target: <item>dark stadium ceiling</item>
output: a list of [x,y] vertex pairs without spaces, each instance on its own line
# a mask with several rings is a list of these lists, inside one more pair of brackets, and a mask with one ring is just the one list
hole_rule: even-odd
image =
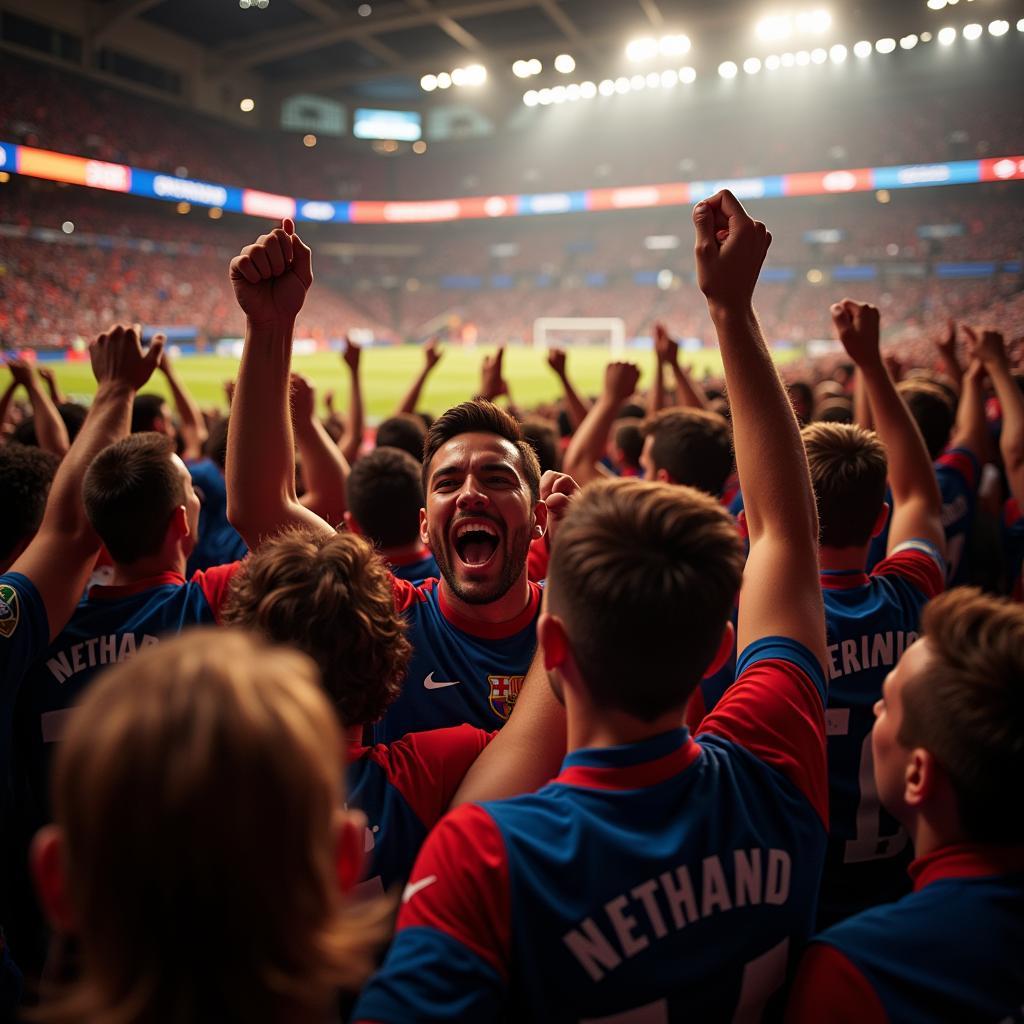
[[[754,18],[775,4],[751,4],[750,0],[301,0],[269,0],[267,7],[242,8],[237,0],[99,0],[107,27],[135,19],[156,24],[208,49],[211,68],[247,70],[262,75],[276,90],[390,94],[397,98],[428,98],[417,88],[420,76],[475,62],[487,66],[492,80],[506,78],[521,88],[510,72],[512,60],[571,53],[584,73],[602,77],[621,62],[625,44],[633,36],[685,31],[694,41],[693,59],[699,59],[702,48],[731,58],[744,49]],[[827,7],[846,29],[876,34],[919,29],[928,15],[923,0],[809,0],[801,6]]]

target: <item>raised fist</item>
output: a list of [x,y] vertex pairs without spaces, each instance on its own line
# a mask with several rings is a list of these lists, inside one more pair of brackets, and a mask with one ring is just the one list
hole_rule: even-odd
[[880,341],[880,316],[878,308],[869,304],[856,302],[850,299],[845,299],[833,305],[830,310],[837,335],[850,358],[859,366],[872,362],[877,362],[880,357],[879,347]]
[[957,336],[957,322],[950,318],[947,322],[947,329],[944,337],[935,337],[934,342],[937,349],[942,353],[949,356],[955,356],[956,352]]
[[497,397],[508,392],[508,386],[503,376],[503,364],[504,348],[502,345],[493,356],[484,356],[481,368],[481,386],[480,395],[487,400],[492,401]]
[[546,533],[549,545],[553,544],[558,529],[570,507],[582,490],[572,477],[564,473],[548,470],[543,474],[540,484],[540,496],[547,506],[548,514]]
[[605,372],[604,393],[618,405],[622,404],[635,392],[640,376],[639,368],[635,364],[626,362],[614,362],[607,365]]
[[229,274],[236,299],[252,325],[267,327],[287,327],[292,323],[303,305],[306,293],[312,284],[311,251],[296,234],[293,220],[285,218],[281,227],[259,237],[256,242],[243,248],[240,254],[231,260]]
[[668,333],[664,325],[658,321],[655,325],[654,345],[657,357],[660,362],[674,365],[678,358],[678,344]]
[[566,370],[566,353],[563,349],[557,348],[550,348],[547,352],[547,360],[549,367],[560,377],[564,377]]
[[744,310],[750,307],[755,286],[772,238],[764,224],[753,220],[730,191],[722,190],[714,196],[696,205],[693,214],[696,236],[695,254],[697,269],[697,283],[711,307],[723,310]]
[[141,348],[140,332],[135,326],[115,325],[106,332],[101,334],[91,343],[89,351],[93,373],[98,385],[117,384],[126,386],[136,391],[145,385],[162,360],[164,342],[156,336],[146,351]]
[[440,360],[444,352],[440,347],[440,341],[436,337],[430,339],[424,346],[425,367],[428,372],[432,370]]
[[361,346],[346,335],[345,342],[345,348],[342,354],[342,359],[352,373],[356,374],[359,369],[361,353]]
[[11,373],[14,383],[29,389],[32,385],[34,380],[34,371],[32,365],[25,360],[20,358],[11,357],[6,360],[6,364]]

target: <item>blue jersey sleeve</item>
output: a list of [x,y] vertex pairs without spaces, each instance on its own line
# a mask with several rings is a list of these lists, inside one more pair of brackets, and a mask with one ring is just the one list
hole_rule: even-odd
[[29,666],[46,652],[49,641],[49,625],[45,606],[39,593],[30,579],[18,573],[0,574],[0,679],[5,697],[15,689]]

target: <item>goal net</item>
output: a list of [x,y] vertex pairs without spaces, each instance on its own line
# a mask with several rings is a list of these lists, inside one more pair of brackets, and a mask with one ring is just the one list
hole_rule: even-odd
[[533,338],[534,348],[545,350],[550,347],[558,348],[587,346],[594,347],[608,347],[613,353],[618,354],[624,351],[626,338],[624,321],[619,318],[562,317],[558,318],[539,318],[534,321]]

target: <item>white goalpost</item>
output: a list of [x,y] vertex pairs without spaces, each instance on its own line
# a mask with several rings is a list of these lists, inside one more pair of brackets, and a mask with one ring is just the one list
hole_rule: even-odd
[[549,347],[573,347],[583,345],[594,346],[607,344],[613,354],[621,354],[625,349],[625,323],[621,318],[605,317],[547,317],[535,319],[533,330],[533,347],[544,351]]

